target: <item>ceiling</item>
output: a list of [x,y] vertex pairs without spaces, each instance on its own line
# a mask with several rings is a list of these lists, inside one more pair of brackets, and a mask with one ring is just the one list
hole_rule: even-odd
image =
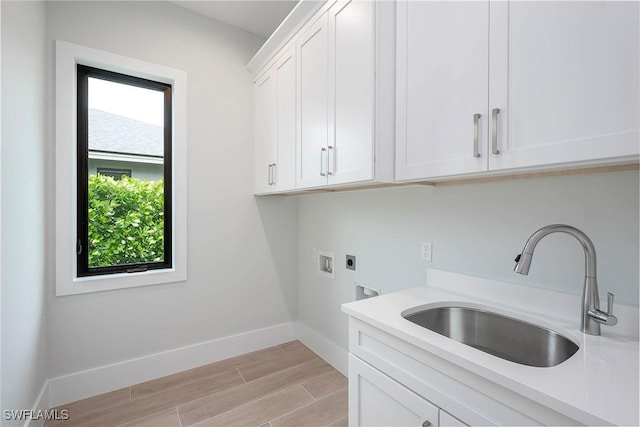
[[297,4],[297,0],[233,0],[193,1],[171,0],[175,4],[201,14],[240,28],[263,37],[268,38],[293,8]]

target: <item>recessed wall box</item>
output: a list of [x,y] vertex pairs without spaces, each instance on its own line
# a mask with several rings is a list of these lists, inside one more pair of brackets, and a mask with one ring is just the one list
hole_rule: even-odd
[[360,300],[378,296],[380,295],[380,291],[375,289],[370,288],[360,283],[356,282],[355,284],[356,294],[356,300]]
[[334,279],[334,254],[329,252],[317,251],[317,270],[319,275],[332,279]]

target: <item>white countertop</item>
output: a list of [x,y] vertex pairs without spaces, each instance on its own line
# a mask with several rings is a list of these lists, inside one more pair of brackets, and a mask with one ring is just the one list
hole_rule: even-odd
[[[639,426],[639,367],[638,308],[619,305],[613,307],[620,324],[614,327],[602,326],[602,336],[586,335],[579,331],[581,302],[579,297],[497,281],[430,269],[427,287],[411,289],[342,305],[344,312],[481,376],[542,404],[582,423],[593,425],[613,424]],[[552,329],[571,339],[579,345],[579,351],[566,361],[554,367],[543,368],[525,366],[496,357],[438,334],[408,321],[401,316],[402,312],[422,305],[441,306],[451,302],[463,302],[466,306],[489,307],[492,311]]]

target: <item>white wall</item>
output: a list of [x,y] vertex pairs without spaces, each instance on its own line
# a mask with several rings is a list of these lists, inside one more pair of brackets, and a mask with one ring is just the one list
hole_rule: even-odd
[[[301,322],[343,348],[347,348],[347,317],[340,310],[340,304],[355,299],[354,282],[358,281],[385,293],[426,284],[426,268],[432,267],[532,286],[543,287],[576,295],[581,295],[584,276],[584,257],[582,247],[568,235],[557,234],[546,237],[537,247],[529,276],[515,275],[513,260],[531,234],[540,227],[554,223],[565,223],[578,227],[590,236],[597,250],[599,286],[601,297],[608,291],[615,293],[617,302],[637,306],[639,294],[639,183],[638,171],[615,173],[515,180],[503,182],[420,188],[401,188],[301,197],[299,201],[299,317]],[[315,273],[314,249],[334,252],[337,259],[335,280],[326,279]],[[433,263],[428,263],[419,259],[420,241],[433,242]],[[345,254],[356,255],[357,271],[345,270]]]
[[[518,180],[488,184],[388,189],[292,198],[252,197],[252,135],[250,78],[243,67],[263,41],[251,34],[202,17],[166,2],[46,2],[46,26],[43,4],[2,2],[2,344],[2,408],[30,408],[48,372],[49,378],[297,319],[345,349],[347,345],[347,323],[339,304],[353,299],[355,280],[387,292],[424,284],[428,266],[580,294],[585,262],[579,246],[567,236],[549,236],[538,247],[529,277],[512,274],[513,259],[533,231],[546,224],[564,222],[581,228],[593,239],[599,254],[600,292],[615,291],[619,303],[638,304],[638,172]],[[53,272],[53,153],[52,128],[53,42],[55,38],[185,70],[188,75],[188,255],[188,282],[57,298],[50,279]],[[317,276],[311,255],[313,247],[337,254],[336,281]],[[433,242],[433,264],[417,259],[421,240]],[[357,272],[344,270],[344,254],[357,255]],[[47,90],[44,85],[42,70],[48,72]],[[48,99],[46,117],[42,101]],[[42,302],[45,288],[48,305]]]
[[[31,409],[47,378],[47,332],[45,291],[51,291],[51,275],[46,266],[46,241],[45,224],[47,212],[45,201],[45,181],[50,178],[45,175],[46,120],[45,115],[45,7],[43,2],[2,2],[2,154],[2,190],[2,267],[2,388],[1,409]],[[5,425],[19,425],[24,423],[15,421]]]
[[253,157],[251,80],[244,67],[263,40],[254,35],[197,15],[167,2],[47,2],[47,34],[49,51],[52,56],[53,40],[59,39],[187,71],[188,100],[188,282],[55,298],[49,289],[49,324],[50,378],[204,341],[291,321],[295,318],[297,305],[296,268],[296,230],[297,208],[295,200],[256,200],[252,194]]

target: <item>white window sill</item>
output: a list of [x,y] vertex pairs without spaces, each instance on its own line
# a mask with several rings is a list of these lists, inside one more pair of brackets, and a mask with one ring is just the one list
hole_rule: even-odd
[[185,281],[187,275],[173,269],[164,269],[135,273],[124,273],[96,276],[76,278],[70,282],[66,282],[58,283],[56,289],[56,295],[60,296],[128,288],[153,285]]

